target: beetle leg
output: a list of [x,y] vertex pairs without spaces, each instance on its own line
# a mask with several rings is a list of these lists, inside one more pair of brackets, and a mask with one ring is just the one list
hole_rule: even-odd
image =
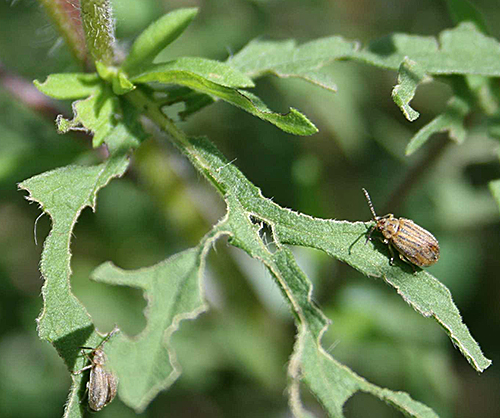
[[[89,369],[93,367],[92,363],[87,366],[86,366],[81,369],[80,370],[71,372],[71,373],[75,375],[80,374],[84,371]],[[87,353],[82,349],[81,352],[85,358],[89,361],[91,361],[91,359]]]
[[389,250],[391,254],[390,263],[391,266],[395,265],[394,264],[394,251],[391,245],[388,245]]
[[412,267],[414,273],[417,272],[417,271],[414,264],[408,259],[403,255],[400,252],[399,254],[399,258],[404,262],[408,264]]
[[372,226],[374,227],[371,227],[366,238],[365,244],[369,241],[371,240],[371,236],[373,232],[376,228],[376,226]]
[[84,371],[89,369],[93,367],[94,366],[91,365],[87,366],[77,371],[73,371],[72,374],[77,375],[77,374],[81,374]]

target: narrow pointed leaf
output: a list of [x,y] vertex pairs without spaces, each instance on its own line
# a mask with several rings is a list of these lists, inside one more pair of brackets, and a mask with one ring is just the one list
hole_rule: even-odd
[[311,121],[297,110],[291,107],[286,115],[270,111],[261,100],[252,94],[246,91],[233,89],[216,84],[209,80],[194,73],[183,71],[170,71],[154,74],[148,73],[132,78],[133,83],[145,83],[149,82],[168,83],[186,86],[194,90],[216,97],[234,105],[260,118],[273,124],[284,131],[290,133],[297,135],[311,135],[317,132],[317,129]]
[[253,80],[243,73],[224,63],[218,61],[194,57],[185,57],[159,64],[153,64],[142,70],[140,74],[133,76],[131,80],[138,81],[156,81],[161,80],[165,83],[171,77],[178,72],[184,72],[194,74],[221,86],[236,88],[243,88],[254,87]]
[[101,88],[101,81],[97,74],[77,73],[62,73],[60,74],[51,74],[43,83],[35,79],[34,83],[38,90],[46,95],[54,98],[63,100],[74,99],[79,99],[87,97],[93,94]]
[[197,14],[197,8],[177,9],[162,17],[151,25],[139,35],[133,44],[129,53],[122,65],[122,69],[127,72],[133,72],[141,67],[149,65],[162,50],[180,36]]

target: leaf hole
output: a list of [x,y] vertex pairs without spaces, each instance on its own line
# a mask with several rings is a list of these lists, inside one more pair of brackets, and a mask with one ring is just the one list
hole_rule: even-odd
[[87,277],[72,278],[73,289],[75,296],[82,302],[89,313],[97,330],[102,333],[107,333],[117,326],[126,334],[130,336],[134,336],[140,333],[145,327],[147,322],[144,313],[147,303],[143,296],[142,290],[124,286],[113,286],[100,283],[89,280]]
[[264,244],[270,253],[274,253],[277,249],[272,228],[268,223],[251,215],[250,218],[251,222],[258,227],[258,232],[261,239]]

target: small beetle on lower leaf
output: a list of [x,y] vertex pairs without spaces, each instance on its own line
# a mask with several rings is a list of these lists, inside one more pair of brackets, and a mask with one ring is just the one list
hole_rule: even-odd
[[[90,369],[89,381],[87,382],[88,402],[90,409],[94,411],[99,411],[111,402],[116,395],[118,380],[116,376],[105,367],[107,359],[102,347],[103,345],[118,329],[114,328],[96,348],[86,347],[82,347],[82,352],[90,361],[89,365],[74,373],[79,374],[86,370]],[[87,349],[91,350],[90,354],[85,353],[83,349]]]
[[[439,260],[440,250],[437,239],[429,232],[416,224],[411,220],[404,218],[397,218],[392,214],[388,214],[384,216],[377,216],[367,190],[363,188],[370,210],[373,215],[373,219],[376,223],[371,229],[367,239],[369,240],[374,229],[380,230],[384,238],[382,241],[389,246],[392,255],[392,246],[398,251],[400,258],[404,261],[419,267],[427,267],[433,265]],[[393,255],[390,262],[393,263]]]

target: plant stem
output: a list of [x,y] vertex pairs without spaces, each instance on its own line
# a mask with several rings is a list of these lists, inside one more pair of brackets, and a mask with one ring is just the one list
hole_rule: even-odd
[[114,24],[112,16],[112,8],[109,0],[81,0],[81,18],[85,35],[88,50],[94,61],[99,61],[108,66],[113,64],[114,58],[115,37],[114,32]]
[[84,67],[87,60],[87,49],[85,43],[84,32],[82,27],[82,23],[80,19],[78,5],[76,0],[38,0],[57,28],[60,35],[64,40],[74,58]]

